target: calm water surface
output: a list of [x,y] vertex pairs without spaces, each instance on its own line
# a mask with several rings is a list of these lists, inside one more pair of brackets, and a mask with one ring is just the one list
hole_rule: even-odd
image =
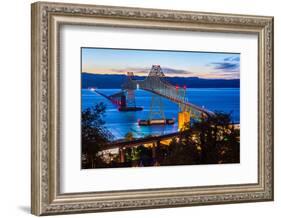
[[[159,135],[176,132],[178,127],[177,119],[177,115],[179,111],[178,105],[165,98],[162,98],[164,109],[165,117],[175,119],[175,125],[157,126],[138,126],[138,119],[148,119],[150,108],[152,93],[142,90],[135,90],[136,105],[145,108],[141,111],[129,112],[119,112],[117,106],[111,103],[109,100],[93,91],[86,89],[82,89],[81,93],[82,95],[82,110],[91,107],[100,102],[103,102],[106,106],[106,112],[104,117],[105,123],[106,121],[105,127],[114,135],[115,139],[124,138],[125,134],[129,132],[133,133],[135,137],[143,137],[149,135]],[[212,111],[219,111],[233,114],[232,115],[232,120],[236,123],[240,122],[240,88],[189,88],[187,91],[187,97],[189,102],[205,108]],[[120,91],[119,89],[99,89],[98,91],[107,95],[111,95]]]

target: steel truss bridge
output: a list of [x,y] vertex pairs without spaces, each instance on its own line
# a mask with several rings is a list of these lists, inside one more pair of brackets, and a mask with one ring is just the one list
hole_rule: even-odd
[[[182,87],[172,85],[167,81],[163,72],[160,65],[153,65],[147,77],[143,80],[134,80],[134,72],[127,72],[127,81],[122,85],[122,89],[130,93],[132,90],[141,89],[151,92],[157,95],[168,99],[178,104],[181,111],[189,112],[191,117],[198,118],[206,116],[211,116],[215,114],[213,112],[188,102],[186,95],[187,90],[186,86]],[[152,101],[150,111],[150,116],[157,114],[163,117],[163,111],[161,108],[162,104],[160,99],[156,99],[155,95],[152,95]],[[158,109],[154,110],[153,108],[157,107],[158,105]],[[114,98],[114,95],[110,96]]]

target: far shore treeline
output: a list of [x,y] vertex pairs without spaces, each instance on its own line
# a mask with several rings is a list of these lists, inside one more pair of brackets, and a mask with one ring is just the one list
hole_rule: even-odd
[[[189,88],[240,88],[240,79],[204,79],[196,77],[166,77],[165,79],[170,83],[176,85],[182,86],[186,85]],[[81,85],[82,89],[84,89],[92,87],[96,87],[101,89],[105,89],[120,88],[126,79],[127,75],[103,74],[81,73]],[[137,80],[144,80],[146,76],[135,76],[134,79]]]

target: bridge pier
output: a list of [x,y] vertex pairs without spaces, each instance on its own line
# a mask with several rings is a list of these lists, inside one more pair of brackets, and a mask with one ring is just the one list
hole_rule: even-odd
[[124,148],[119,148],[119,159],[120,163],[124,163],[125,161],[125,153]]
[[152,151],[152,157],[154,161],[156,158],[156,151],[157,143],[155,142],[153,142]]
[[179,132],[180,130],[184,130],[186,123],[190,123],[190,112],[184,111],[183,112],[179,112],[178,115],[178,128]]
[[158,140],[156,141],[155,141],[151,144],[153,144],[152,147],[152,158],[154,162],[154,166],[160,166],[158,161],[157,152],[158,148],[160,145],[160,141]]

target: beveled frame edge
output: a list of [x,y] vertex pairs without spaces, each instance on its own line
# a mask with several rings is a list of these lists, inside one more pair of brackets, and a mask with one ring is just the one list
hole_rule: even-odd
[[[45,215],[65,213],[90,212],[168,207],[245,202],[273,200],[273,17],[224,14],[136,8],[71,4],[40,2],[32,3],[32,48],[32,79],[32,103],[32,151],[31,200],[32,213],[36,215]],[[204,31],[232,32],[234,30],[242,32],[255,32],[259,34],[259,140],[259,184],[249,184],[234,186],[218,186],[206,187],[139,190],[117,192],[93,193],[59,194],[58,177],[58,151],[56,146],[58,142],[58,108],[59,104],[57,67],[59,63],[55,33],[60,23],[73,21],[73,17],[89,19],[94,18],[110,20],[112,26],[117,25],[114,20],[128,21],[131,27],[137,27],[156,28],[158,24],[165,24],[167,29],[181,29],[188,23],[189,30]],[[156,21],[157,25],[153,26]]]

